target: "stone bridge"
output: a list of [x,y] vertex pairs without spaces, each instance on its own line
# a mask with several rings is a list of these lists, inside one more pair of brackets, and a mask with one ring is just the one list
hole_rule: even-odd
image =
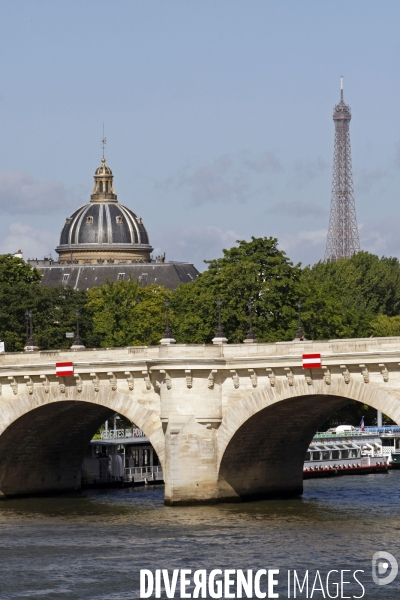
[[[5,497],[80,489],[80,463],[90,439],[101,424],[115,412],[122,414],[141,428],[150,440],[160,459],[165,476],[165,500],[167,504],[207,502],[293,495],[302,493],[302,466],[308,444],[320,425],[335,411],[355,399],[385,413],[400,425],[400,337],[324,341],[214,345],[180,345],[102,349],[8,353],[0,355],[0,494]],[[322,355],[322,369],[302,369],[302,353],[315,353]],[[55,362],[74,361],[74,377],[55,377]]]

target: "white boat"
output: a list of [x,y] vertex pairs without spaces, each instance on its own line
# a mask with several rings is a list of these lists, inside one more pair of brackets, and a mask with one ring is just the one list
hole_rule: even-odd
[[382,440],[377,433],[362,431],[350,426],[340,426],[323,433],[317,433],[314,437],[306,454],[303,470],[304,478],[350,474],[363,474],[379,472],[387,472],[390,463],[391,453],[383,451]]
[[149,440],[139,428],[133,427],[128,429],[117,429],[103,430],[99,439],[93,439],[88,448],[82,464],[82,487],[117,487],[130,486],[138,484],[163,483],[163,472],[156,453],[151,445]]

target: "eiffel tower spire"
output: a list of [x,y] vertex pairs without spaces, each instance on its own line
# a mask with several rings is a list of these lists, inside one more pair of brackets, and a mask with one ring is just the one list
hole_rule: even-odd
[[350,138],[349,128],[351,117],[351,109],[343,100],[343,77],[341,77],[341,99],[334,109],[333,117],[335,128],[334,156],[332,190],[328,233],[324,260],[328,262],[334,262],[344,258],[349,258],[360,250],[360,245],[356,214],[353,183]]

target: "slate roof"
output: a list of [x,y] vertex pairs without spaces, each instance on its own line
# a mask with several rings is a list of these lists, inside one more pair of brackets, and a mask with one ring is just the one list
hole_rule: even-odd
[[144,287],[154,283],[161,285],[171,290],[175,289],[179,284],[192,282],[200,274],[193,264],[172,262],[160,263],[93,265],[60,265],[56,263],[46,265],[38,264],[42,261],[29,260],[30,264],[43,274],[42,285],[51,286],[67,285],[79,291],[85,290],[103,285],[109,280],[114,282],[119,279],[137,281]]

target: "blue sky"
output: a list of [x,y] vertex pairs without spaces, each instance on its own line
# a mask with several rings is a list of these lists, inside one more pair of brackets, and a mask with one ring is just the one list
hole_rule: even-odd
[[219,256],[238,239],[274,235],[293,260],[309,264],[323,258],[330,200],[334,126],[331,113],[339,98],[340,75],[344,74],[344,95],[352,110],[351,137],[356,204],[362,248],[380,254],[400,256],[400,139],[399,116],[400,78],[400,3],[396,0],[377,1],[283,0],[146,0],[14,1],[2,5],[2,34],[0,40],[0,252],[13,252],[22,247],[25,258],[53,253],[65,218],[78,206],[89,201],[95,168],[100,164],[102,127],[105,122],[107,163],[113,170],[117,198],[143,218],[156,254],[166,251],[167,260],[189,260],[202,270],[203,260]]

